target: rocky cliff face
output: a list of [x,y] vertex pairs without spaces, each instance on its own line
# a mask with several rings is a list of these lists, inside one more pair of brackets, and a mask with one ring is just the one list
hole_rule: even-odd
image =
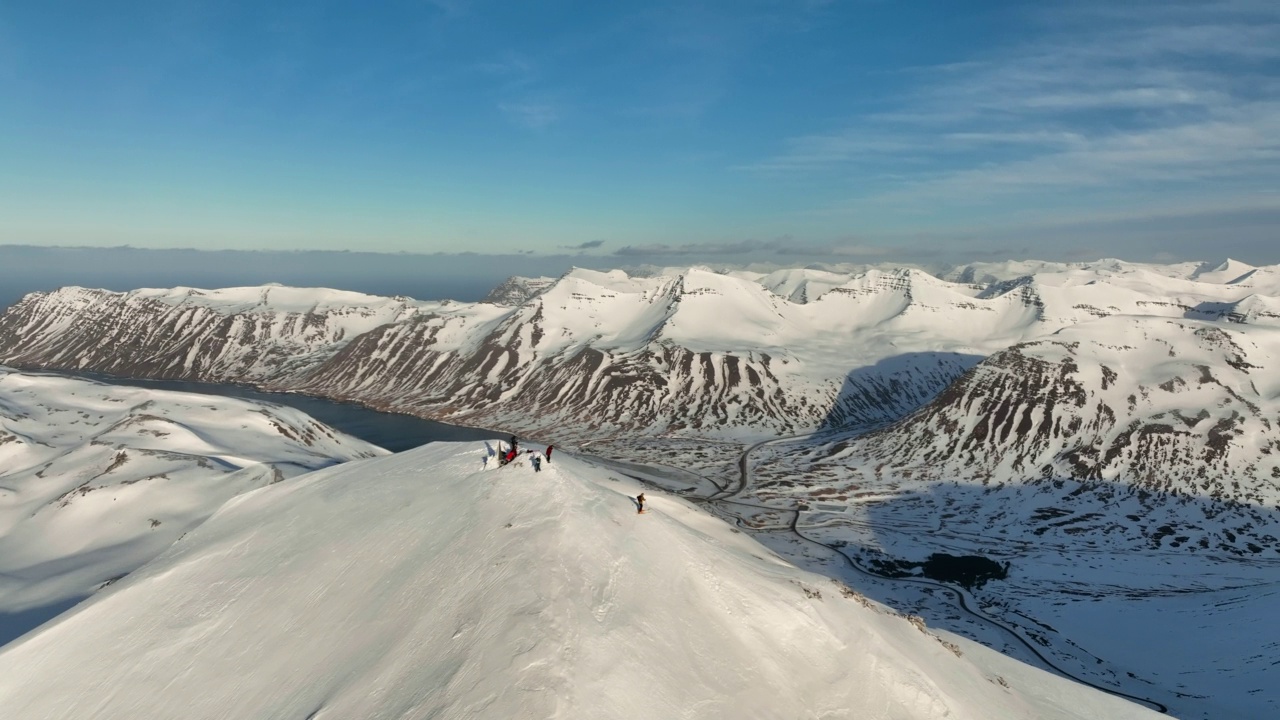
[[312,291],[270,286],[209,291],[186,288],[124,293],[69,287],[53,293],[30,294],[0,317],[0,343],[5,363],[23,366],[91,370],[125,376],[222,382],[285,383],[342,344],[378,325],[413,317],[422,305],[405,298],[382,298],[328,290]]

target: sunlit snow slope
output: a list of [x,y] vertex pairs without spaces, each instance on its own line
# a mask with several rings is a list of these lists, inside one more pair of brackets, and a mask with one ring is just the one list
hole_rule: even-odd
[[625,485],[564,455],[538,474],[522,462],[483,473],[476,446],[438,444],[394,456],[346,464],[237,497],[163,556],[0,654],[0,716],[30,718],[675,718],[1153,718],[1150,711],[997,657],[962,640],[962,657],[902,618],[861,600],[825,578],[795,569],[750,539],[678,500],[653,496],[651,513],[637,516]]
[[235,399],[116,386],[58,377],[18,373],[0,367],[0,646],[26,627],[9,614],[60,608],[155,557],[185,531],[203,521],[228,499],[240,493],[339,462],[384,454],[384,450],[331,429],[297,410]]

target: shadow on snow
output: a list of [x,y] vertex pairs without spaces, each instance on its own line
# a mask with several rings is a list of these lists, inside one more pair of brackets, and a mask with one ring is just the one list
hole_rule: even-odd
[[912,352],[886,358],[874,364],[853,369],[847,374],[835,399],[820,427],[820,431],[846,430],[857,431],[893,422],[905,417],[934,399],[945,388],[985,358],[980,355],[949,352]]

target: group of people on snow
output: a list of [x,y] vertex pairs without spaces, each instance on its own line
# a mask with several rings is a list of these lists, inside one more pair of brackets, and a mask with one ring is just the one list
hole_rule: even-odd
[[[541,465],[544,460],[550,464],[554,445],[548,445],[542,454],[526,448],[522,453],[519,448],[518,439],[515,435],[511,437],[505,451],[500,440],[498,443],[497,452],[499,466],[504,466],[515,460],[522,454],[529,456],[531,466],[536,472],[541,471]],[[484,459],[484,464],[487,468],[489,457],[495,454],[491,449],[486,452]]]
[[[538,453],[527,448],[521,453],[519,449],[518,438],[512,435],[505,452],[499,440],[496,454],[499,459],[499,466],[504,466],[514,461],[522,454],[529,456],[530,464],[536,473],[541,471],[541,463],[545,460],[550,465],[554,445],[547,445],[543,453]],[[637,513],[642,514],[646,512],[645,506],[646,500],[644,492],[632,499],[637,508]],[[487,451],[484,457],[484,465],[487,467],[489,457],[496,453],[486,444]]]

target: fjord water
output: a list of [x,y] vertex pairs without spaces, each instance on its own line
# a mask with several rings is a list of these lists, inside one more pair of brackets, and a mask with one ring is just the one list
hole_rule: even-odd
[[391,451],[399,452],[436,441],[480,441],[505,438],[509,435],[496,431],[448,424],[403,414],[383,412],[352,403],[334,401],[301,394],[266,392],[246,386],[230,384],[127,378],[95,373],[56,373],[111,384],[238,398],[293,407],[338,430]]

